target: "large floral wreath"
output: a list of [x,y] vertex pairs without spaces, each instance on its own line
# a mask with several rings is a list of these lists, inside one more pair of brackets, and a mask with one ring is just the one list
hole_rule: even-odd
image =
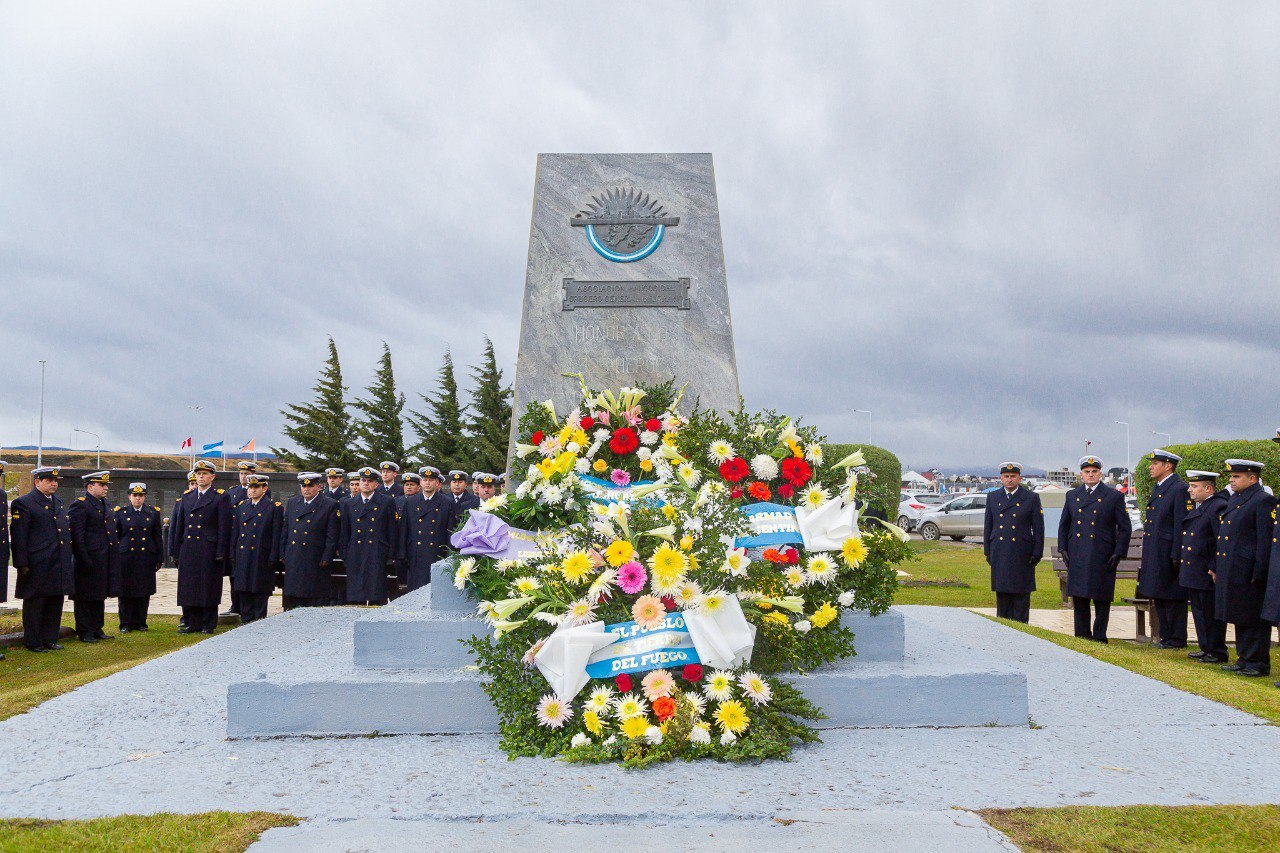
[[772,412],[723,416],[697,407],[686,420],[677,410],[681,394],[669,383],[654,388],[596,392],[584,386],[581,405],[561,418],[550,402],[531,405],[519,421],[516,470],[527,466],[526,478],[514,492],[489,499],[455,535],[455,585],[479,597],[478,612],[494,630],[469,641],[500,719],[502,748],[511,756],[560,755],[572,761],[619,761],[633,767],[678,757],[739,760],[787,757],[794,746],[819,739],[804,720],[822,719],[822,712],[778,673],[799,672],[854,654],[854,635],[839,622],[842,607],[880,613],[890,605],[896,585],[895,565],[909,556],[904,534],[890,525],[864,520],[859,530],[859,481],[869,476],[859,452],[828,465],[817,432]]

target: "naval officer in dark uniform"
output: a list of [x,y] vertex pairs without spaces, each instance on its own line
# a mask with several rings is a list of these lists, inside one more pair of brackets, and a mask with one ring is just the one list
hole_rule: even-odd
[[999,467],[1002,487],[987,494],[983,536],[984,554],[991,568],[991,583],[997,599],[997,616],[1025,623],[1029,621],[1030,595],[1036,588],[1035,569],[1043,554],[1044,540],[1044,520],[1040,496],[1021,485],[1022,466],[1015,462],[1006,462]]
[[[1261,617],[1273,625],[1280,621],[1280,524],[1275,523],[1276,511],[1273,507],[1272,516],[1273,525],[1272,542],[1268,562],[1268,575]],[[1277,437],[1273,441],[1280,443],[1280,429],[1277,429]],[[1278,566],[1274,571],[1269,568],[1273,565]],[[1280,688],[1280,681],[1274,685]]]
[[403,487],[396,481],[400,471],[400,467],[397,463],[390,461],[382,461],[379,466],[381,483],[379,491],[392,497],[397,497],[404,494]]
[[324,473],[326,484],[323,490],[325,496],[338,503],[350,496],[350,492],[346,486],[344,480],[345,471],[341,468],[335,467],[327,467]]
[[346,500],[340,508],[341,528],[339,546],[346,572],[346,602],[351,604],[383,605],[388,599],[388,567],[397,556],[397,529],[395,500],[381,486],[377,472],[371,466],[359,469],[359,492]]
[[118,544],[120,585],[118,599],[118,613],[121,633],[148,630],[147,621],[150,597],[156,592],[156,574],[164,558],[162,519],[159,507],[146,506],[145,501],[148,491],[146,483],[134,482],[129,485],[127,505],[115,508],[113,512]]
[[1138,595],[1152,599],[1159,628],[1159,646],[1163,648],[1185,648],[1187,644],[1187,590],[1178,583],[1180,570],[1178,544],[1182,523],[1187,511],[1188,487],[1178,476],[1175,469],[1182,457],[1162,449],[1152,450],[1148,470],[1154,485],[1147,502],[1144,520],[1142,553],[1137,586]]
[[104,632],[105,612],[105,599],[119,594],[118,538],[112,510],[105,502],[111,475],[106,470],[83,475],[86,492],[70,504],[68,511],[75,568],[75,590],[73,596],[76,634],[81,642],[93,643],[112,637]]
[[249,623],[266,617],[270,597],[275,587],[276,567],[278,562],[282,520],[282,504],[267,497],[269,479],[266,474],[249,474],[246,482],[247,498],[234,507],[229,546],[232,596],[238,600],[242,622]]
[[1267,583],[1274,523],[1275,498],[1265,492],[1259,482],[1264,463],[1243,459],[1227,459],[1226,464],[1230,472],[1231,497],[1222,513],[1217,540],[1215,567],[1216,618],[1235,626],[1237,662],[1222,667],[1251,678],[1270,674],[1270,638],[1272,625],[1262,614]]
[[452,529],[453,500],[439,491],[440,472],[432,466],[426,466],[421,470],[424,477],[424,489],[417,495],[405,499],[400,519],[400,553],[407,579],[406,584],[410,591],[429,584],[431,565],[444,557],[448,549],[448,537]]
[[202,459],[195,462],[196,488],[180,497],[175,505],[171,538],[174,557],[178,567],[178,591],[177,602],[183,609],[184,625],[178,632],[212,634],[217,629],[218,609],[222,596],[224,568],[227,558],[232,524],[230,503],[224,491],[212,486],[217,469],[212,462]]
[[[241,460],[237,462],[238,484],[226,490],[232,509],[248,496],[247,485],[249,476],[258,471],[258,464],[251,460]],[[269,487],[266,495],[267,499],[271,498]]]
[[11,558],[17,574],[15,595],[23,601],[24,646],[30,651],[39,652],[63,649],[58,640],[64,597],[73,593],[75,569],[69,519],[62,500],[56,495],[59,482],[59,468],[39,467],[32,471],[34,484],[31,491],[15,500],[10,508]]
[[[1075,616],[1075,636],[1106,643],[1110,607],[1114,594],[1116,568],[1128,550],[1131,528],[1123,497],[1117,490],[1101,483],[1102,463],[1098,457],[1090,455],[1081,458],[1079,463],[1082,485],[1070,490],[1066,496],[1058,531],[1059,553],[1067,569],[1067,593],[1072,597]],[[1093,618],[1091,627],[1091,605]]]
[[4,488],[4,475],[6,463],[0,459],[0,603],[7,601],[8,578],[8,570],[10,554],[9,539],[9,504],[7,492]]
[[498,477],[492,473],[484,472],[478,472],[474,479],[476,490],[476,496],[481,504],[482,503],[493,498],[497,494]]
[[322,493],[320,474],[305,471],[297,476],[301,492],[285,501],[279,549],[284,566],[282,597],[284,610],[300,607],[322,606],[329,598],[331,563],[336,553],[340,521],[339,504]]
[[1214,562],[1221,514],[1227,506],[1227,499],[1216,492],[1218,473],[1199,470],[1188,470],[1187,475],[1188,496],[1179,539],[1179,585],[1188,591],[1199,649],[1188,653],[1188,657],[1204,663],[1224,663],[1228,661],[1228,650],[1225,639],[1226,623],[1216,618],[1215,603]]
[[448,475],[449,493],[448,498],[452,503],[453,520],[451,522],[451,527],[455,526],[465,520],[469,509],[478,509],[480,502],[478,497],[467,488],[471,478],[463,471],[455,469],[450,471]]

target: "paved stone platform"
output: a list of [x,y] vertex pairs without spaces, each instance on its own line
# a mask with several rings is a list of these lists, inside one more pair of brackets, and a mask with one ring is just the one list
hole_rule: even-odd
[[797,809],[945,811],[993,806],[1152,803],[1280,803],[1280,730],[1255,717],[1054,645],[956,608],[903,607],[905,615],[954,638],[992,660],[1027,673],[1032,727],[851,729],[823,732],[823,743],[800,749],[792,760],[752,766],[677,762],[639,772],[537,759],[507,760],[492,735],[406,736],[371,738],[226,740],[226,687],[309,651],[316,667],[338,662],[334,636],[347,632],[363,612],[352,607],[295,611],[253,623],[90,684],[0,724],[0,815],[58,818],[144,812],[265,809],[318,819],[478,820],[631,822],[645,826],[675,814],[692,821],[729,815],[765,821]]

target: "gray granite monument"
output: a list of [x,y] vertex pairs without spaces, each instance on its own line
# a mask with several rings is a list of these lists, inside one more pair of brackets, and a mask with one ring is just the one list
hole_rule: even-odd
[[558,412],[565,413],[580,401],[579,382],[562,374],[582,372],[589,387],[602,389],[661,382],[674,377],[679,384],[689,383],[681,408],[690,410],[694,402],[726,412],[738,407],[739,392],[712,155],[708,154],[541,154],[538,158],[515,387],[513,427],[530,402],[554,400]]

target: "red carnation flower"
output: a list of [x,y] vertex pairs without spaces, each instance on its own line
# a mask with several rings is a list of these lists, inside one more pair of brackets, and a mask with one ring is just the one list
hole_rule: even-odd
[[676,702],[671,696],[663,696],[653,700],[651,708],[659,721],[664,721],[673,716],[676,710]]
[[748,463],[740,457],[733,457],[720,464],[719,469],[720,476],[729,483],[737,483],[748,476],[750,472]]
[[703,668],[698,664],[691,664],[684,665],[681,675],[683,679],[689,682],[694,683],[700,681],[703,676]]
[[794,495],[794,488],[790,483],[779,484],[777,491],[780,498],[789,499]]
[[629,427],[622,427],[615,431],[609,443],[610,449],[615,453],[619,455],[625,455],[634,452],[639,446],[639,440],[635,430]]
[[661,599],[662,603],[667,611],[671,612],[675,610],[677,605],[675,599],[671,596],[663,596]]
[[653,432],[658,432],[661,428],[661,423],[659,419],[655,418],[651,418],[646,421],[645,426],[646,430]]
[[632,680],[630,675],[624,673],[617,676],[615,680],[615,687],[621,692],[625,693],[631,691],[632,687]]
[[748,495],[754,499],[760,501],[767,501],[771,498],[771,494],[770,490],[766,484],[762,482],[757,481],[751,483],[747,491]]
[[792,547],[787,547],[782,553],[786,560],[786,565],[794,565],[798,563],[799,559],[798,551]]
[[584,431],[590,430],[595,424],[595,422],[593,418],[589,416],[583,416],[580,421],[580,428]]
[[804,486],[809,480],[812,475],[812,470],[809,465],[803,458],[792,456],[782,460],[780,467],[782,477],[798,488]]
[[534,432],[530,438],[530,443],[535,446],[540,445],[544,438],[544,433],[540,430],[535,432]]
[[730,491],[730,495],[731,499],[740,499],[744,493],[743,489],[739,488],[735,488]]

